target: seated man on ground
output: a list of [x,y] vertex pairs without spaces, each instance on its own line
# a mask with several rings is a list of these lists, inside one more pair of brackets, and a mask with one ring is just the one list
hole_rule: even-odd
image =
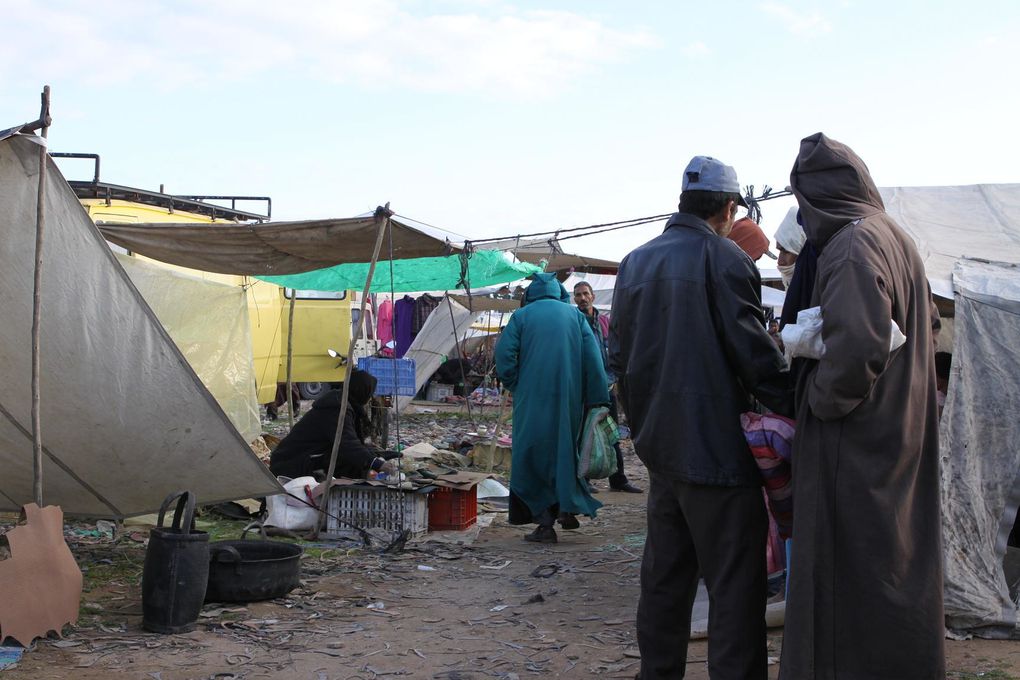
[[[274,475],[294,478],[302,476],[320,476],[325,479],[338,423],[342,389],[332,389],[316,399],[308,413],[297,422],[291,431],[270,454],[270,470]],[[397,457],[398,453],[380,450],[366,443],[371,427],[366,407],[375,392],[376,378],[362,370],[354,369],[350,378],[348,406],[344,420],[334,477],[365,478],[371,470],[396,473],[396,465],[391,459]]]

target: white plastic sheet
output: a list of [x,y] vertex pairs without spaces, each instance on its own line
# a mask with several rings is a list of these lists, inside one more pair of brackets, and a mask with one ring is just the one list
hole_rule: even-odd
[[948,627],[987,637],[1016,635],[1019,610],[1009,595],[1003,567],[1007,539],[1020,503],[1020,374],[1017,370],[1020,360],[1020,268],[961,261],[954,270],[956,328],[953,366],[940,431],[944,557],[945,610]]
[[194,370],[246,441],[251,441],[261,434],[261,424],[255,390],[251,335],[247,299],[241,287],[201,279],[125,255],[118,255],[118,260]]

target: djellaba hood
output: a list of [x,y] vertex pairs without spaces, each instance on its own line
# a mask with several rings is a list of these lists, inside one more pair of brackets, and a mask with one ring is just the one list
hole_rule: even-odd
[[563,285],[557,279],[555,273],[551,272],[545,273],[535,273],[532,277],[532,282],[526,290],[521,303],[522,307],[537,300],[546,299],[558,300],[569,304],[570,297]]
[[805,233],[809,241],[820,251],[831,237],[849,223],[858,219],[884,212],[884,203],[865,163],[851,148],[820,133],[802,139],[799,154],[791,172],[791,187],[799,204]]

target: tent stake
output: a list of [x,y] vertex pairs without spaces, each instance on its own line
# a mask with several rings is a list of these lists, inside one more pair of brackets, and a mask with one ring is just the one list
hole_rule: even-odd
[[292,374],[293,340],[294,316],[297,290],[292,288],[289,309],[288,340],[286,386],[287,393],[288,415],[288,420],[289,428],[293,430],[294,424],[294,408]]
[[361,300],[359,319],[352,334],[348,351],[337,426],[331,451],[330,460],[326,470],[325,490],[320,501],[320,508],[315,534],[320,535],[326,515],[325,510],[328,505],[328,497],[338,456],[339,446],[344,424],[349,398],[350,378],[353,370],[356,345],[361,336],[365,318],[365,310],[384,235],[389,224],[389,219],[393,214],[388,203],[383,207],[377,207],[374,217],[378,229],[376,241]]
[[45,203],[47,164],[48,160],[46,144],[49,123],[50,87],[47,85],[43,88],[40,119],[43,123],[41,134],[43,141],[39,148],[40,167],[37,200],[37,216],[35,252],[32,327],[31,331],[32,353],[31,378],[32,402],[31,408],[33,443],[33,475],[34,501],[39,507],[43,507],[42,478],[43,450],[41,432],[40,397],[40,336],[41,302],[42,251],[45,220]]

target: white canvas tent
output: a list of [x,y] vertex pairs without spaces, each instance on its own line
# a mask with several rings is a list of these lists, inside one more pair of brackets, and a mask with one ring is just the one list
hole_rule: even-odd
[[1020,397],[1020,266],[960,261],[954,267],[955,309],[955,350],[947,400],[941,422],[942,491],[946,618],[949,628],[970,631],[987,638],[1016,636],[1020,612],[1008,589],[1004,566],[1008,538],[1020,503]]
[[880,188],[887,211],[918,245],[934,295],[954,299],[955,315],[939,334],[939,349],[953,348],[953,364],[946,403],[940,426],[945,611],[948,627],[988,637],[1017,636],[1018,608],[1007,589],[1003,563],[1007,537],[1015,519],[1020,498],[1020,399],[1020,348],[1016,343],[1020,330],[1020,184]]
[[[47,159],[47,237],[43,251],[41,346],[41,431],[44,450],[43,502],[61,506],[66,514],[100,517],[121,517],[152,512],[170,492],[187,488],[204,504],[279,492],[279,484],[252,452],[143,300],[52,161]],[[5,468],[0,484],[0,510],[17,510],[33,498],[30,368],[33,273],[39,153],[35,137],[16,135],[0,141],[0,316],[0,385],[0,460]]]
[[[592,286],[595,297],[595,305],[599,310],[611,311],[616,279],[616,275],[573,273],[565,280],[564,285],[568,292],[572,292],[575,285],[581,282],[586,282]],[[785,292],[763,285],[761,289],[761,297],[763,306],[781,309],[785,299]]]
[[953,298],[952,278],[954,265],[961,257],[1003,262],[1020,262],[1020,184],[990,184],[982,185],[880,188],[887,212],[913,238],[921,254],[934,293],[945,298]]

